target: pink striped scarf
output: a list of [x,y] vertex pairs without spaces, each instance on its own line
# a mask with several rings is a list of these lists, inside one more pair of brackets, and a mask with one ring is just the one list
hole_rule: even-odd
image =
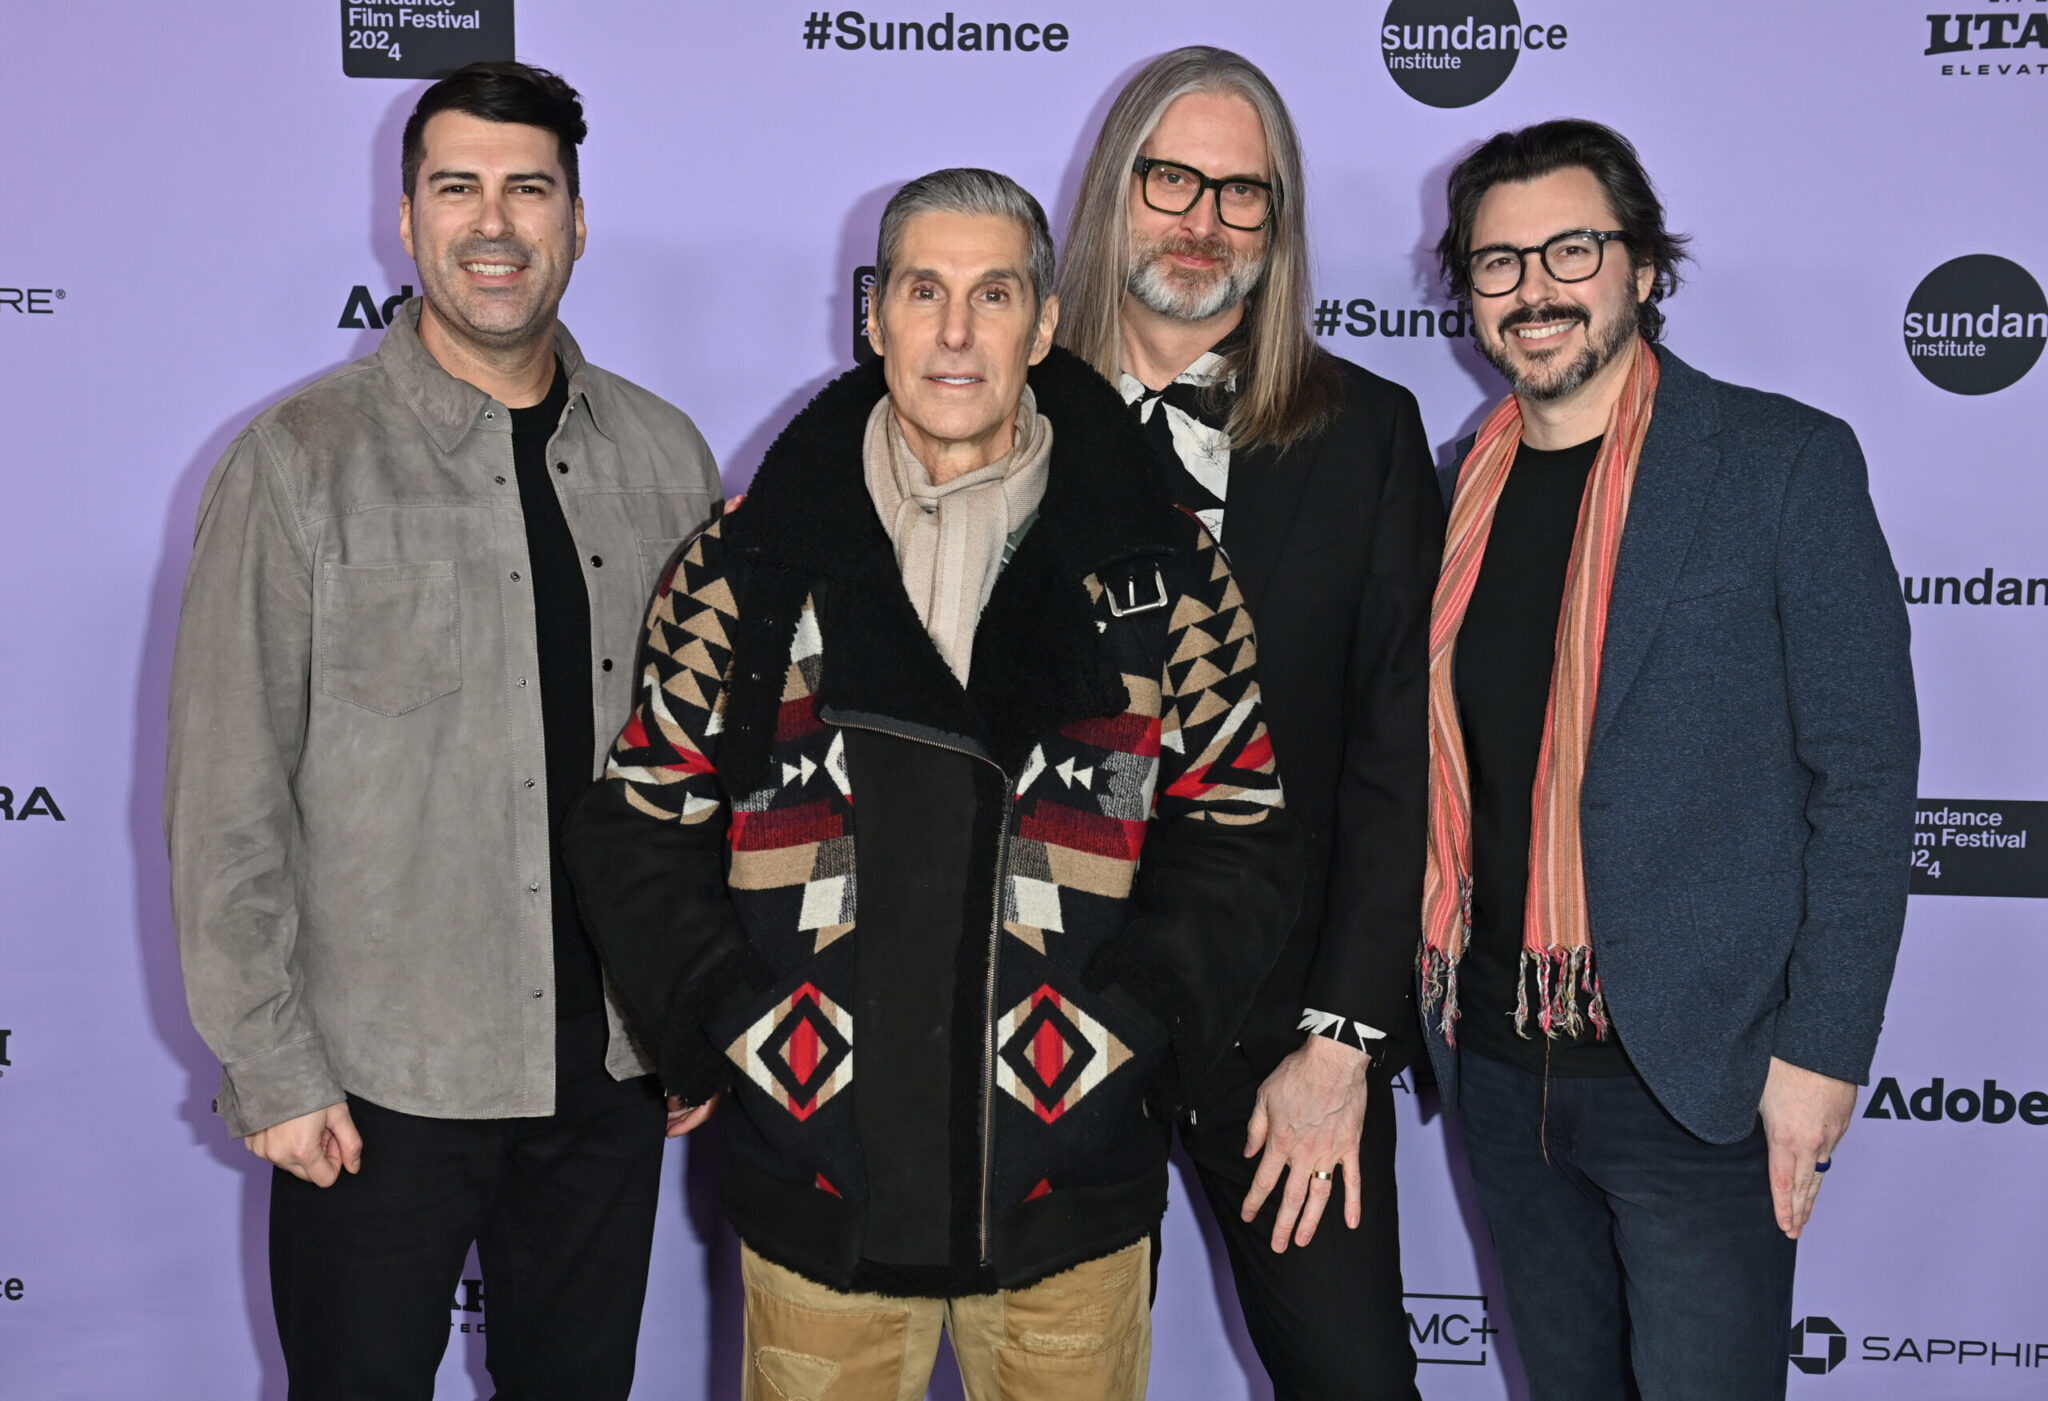
[[[1516,1021],[1517,1032],[1527,1036],[1527,992],[1532,966],[1541,1004],[1537,1016],[1545,1036],[1580,1035],[1588,1019],[1604,1039],[1609,1024],[1592,951],[1581,844],[1580,791],[1591,735],[1609,602],[1633,483],[1659,380],[1657,358],[1640,340],[1585,490],[1564,588],[1551,684],[1532,795],[1532,833]],[[1470,779],[1453,687],[1453,663],[1457,637],[1478,579],[1496,507],[1521,443],[1522,414],[1512,394],[1487,418],[1461,471],[1451,514],[1442,571],[1434,599],[1429,646],[1430,785],[1421,969],[1426,1017],[1438,1016],[1446,1038],[1455,1044],[1458,964],[1470,935],[1472,868]]]

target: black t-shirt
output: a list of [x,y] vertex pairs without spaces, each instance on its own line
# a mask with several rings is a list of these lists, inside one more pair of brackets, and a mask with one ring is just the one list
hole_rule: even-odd
[[1458,636],[1454,681],[1471,781],[1473,856],[1472,937],[1459,967],[1460,1046],[1530,1070],[1564,1076],[1618,1075],[1632,1073],[1616,1037],[1596,1040],[1590,1022],[1578,1038],[1549,1040],[1541,1032],[1534,972],[1529,973],[1527,1038],[1514,1025],[1532,831],[1532,795],[1550,686],[1566,575],[1584,492],[1601,438],[1564,449],[1544,452],[1522,445],[1502,490],[1476,585]]
[[568,404],[568,379],[559,359],[547,398],[535,407],[511,410],[514,458],[527,539],[536,630],[547,792],[557,1017],[566,1018],[598,1012],[603,1008],[602,982],[596,952],[582,929],[562,855],[562,827],[570,805],[590,785],[595,736],[589,602],[581,561],[556,492],[546,450]]

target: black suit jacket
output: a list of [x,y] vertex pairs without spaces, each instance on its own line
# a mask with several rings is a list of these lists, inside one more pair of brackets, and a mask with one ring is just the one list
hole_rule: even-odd
[[1388,1035],[1380,1058],[1398,1068],[1413,1055],[1416,1032],[1413,1002],[1427,803],[1427,634],[1444,530],[1443,510],[1417,402],[1409,390],[1332,356],[1342,387],[1341,407],[1328,428],[1282,452],[1257,450],[1232,457],[1222,541],[1256,624],[1262,696],[1287,801],[1307,833],[1308,875],[1300,915],[1242,1030],[1243,1047],[1262,1074],[1303,1041],[1299,1025],[1304,1006],[1363,1022]]

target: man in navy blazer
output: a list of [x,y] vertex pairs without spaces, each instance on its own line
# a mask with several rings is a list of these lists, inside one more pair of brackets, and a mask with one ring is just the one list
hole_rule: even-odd
[[[1558,121],[1492,137],[1453,170],[1440,260],[1454,295],[1472,298],[1478,344],[1513,387],[1520,443],[1487,437],[1509,408],[1459,448],[1460,471],[1431,652],[1445,663],[1432,702],[1432,878],[1443,876],[1444,917],[1425,931],[1426,1039],[1445,1103],[1460,1119],[1534,1401],[1743,1401],[1784,1396],[1795,1244],[1868,1075],[1904,918],[1919,742],[1905,613],[1852,430],[1813,407],[1708,378],[1656,343],[1683,250],[1629,142],[1593,122]],[[1610,584],[1601,598],[1601,494],[1628,465],[1632,403],[1649,417],[1607,537]],[[1604,638],[1575,657],[1567,603],[1604,612]],[[1571,688],[1594,659],[1590,720],[1573,733]],[[1556,784],[1582,763],[1575,795]]]

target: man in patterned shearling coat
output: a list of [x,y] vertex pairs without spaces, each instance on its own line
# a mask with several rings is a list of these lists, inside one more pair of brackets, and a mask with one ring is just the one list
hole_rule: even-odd
[[[750,491],[682,547],[653,598],[638,666],[639,703],[574,826],[571,863],[593,939],[671,1094],[695,1104],[730,1089],[725,1205],[747,1248],[748,1396],[810,1395],[827,1378],[873,1377],[845,1395],[920,1397],[943,1322],[974,1397],[1057,1395],[1090,1364],[1108,1369],[1086,1395],[1143,1396],[1149,1237],[1166,1206],[1170,1113],[1228,1046],[1297,904],[1302,859],[1261,715],[1252,627],[1223,554],[1155,477],[1149,445],[1112,388],[1076,357],[1052,348],[1051,243],[1036,201],[999,175],[955,170],[908,185],[884,216],[871,335],[885,359],[832,382],[771,447]],[[1011,500],[968,653],[952,654],[906,540],[946,480],[937,468],[983,419],[992,427],[974,469],[1014,482],[1031,443],[1051,439],[1037,505]],[[914,502],[885,519],[875,475],[914,452]],[[977,394],[991,399],[978,421],[957,407]]]

